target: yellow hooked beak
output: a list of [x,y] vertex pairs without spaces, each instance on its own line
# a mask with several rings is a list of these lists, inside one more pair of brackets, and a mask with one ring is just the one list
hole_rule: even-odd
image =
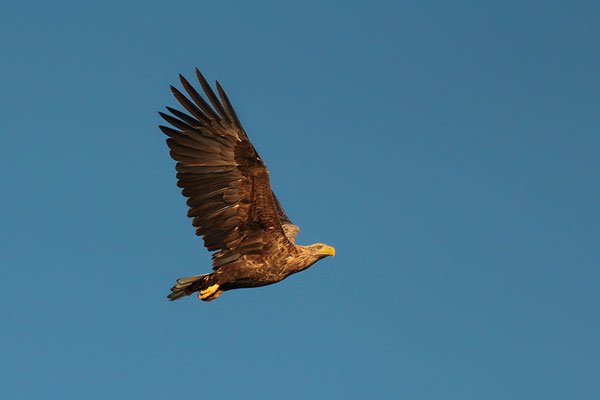
[[330,246],[327,246],[325,247],[319,251],[319,254],[322,254],[330,256],[335,256],[335,250],[334,248]]

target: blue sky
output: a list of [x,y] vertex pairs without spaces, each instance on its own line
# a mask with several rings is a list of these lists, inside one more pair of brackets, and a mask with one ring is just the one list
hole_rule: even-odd
[[[116,399],[181,397],[281,399],[334,398],[481,399],[598,399],[600,366],[599,323],[600,205],[600,53],[598,49],[600,7],[596,1],[316,2],[44,2],[4,4],[0,19],[2,49],[0,110],[3,120],[1,155],[0,274],[2,311],[0,385],[4,398]],[[176,278],[210,271],[210,258],[186,217],[185,201],[175,186],[174,162],[169,158],[157,111],[176,104],[168,89],[180,72],[192,79],[196,65],[209,80],[222,82],[250,137],[271,171],[272,185],[290,218],[301,227],[299,243],[325,242],[336,247],[337,255],[272,287],[228,292],[210,304],[191,298],[169,303],[165,297]]]

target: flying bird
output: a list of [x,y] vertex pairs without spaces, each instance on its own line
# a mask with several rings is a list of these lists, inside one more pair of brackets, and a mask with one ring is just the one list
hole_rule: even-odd
[[248,138],[230,102],[220,84],[216,82],[219,99],[197,68],[197,78],[210,105],[183,76],[179,76],[188,97],[171,85],[171,91],[186,112],[166,107],[171,115],[160,112],[160,116],[174,127],[158,126],[168,137],[167,142],[171,156],[176,162],[178,185],[187,199],[188,213],[198,236],[202,236],[205,246],[212,254],[213,273],[177,279],[168,297],[171,301],[199,292],[198,298],[205,301],[214,300],[225,291],[241,288],[259,287],[276,283],[295,273],[306,269],[319,260],[336,254],[334,248],[320,242],[306,247],[294,243],[300,228],[291,222],[271,189],[267,167]]

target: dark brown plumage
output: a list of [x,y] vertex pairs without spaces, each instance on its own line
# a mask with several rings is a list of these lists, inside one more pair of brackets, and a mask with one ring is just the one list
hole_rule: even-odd
[[289,220],[271,189],[268,170],[248,138],[233,108],[221,86],[216,82],[219,100],[197,68],[196,76],[211,106],[203,98],[181,74],[180,80],[190,99],[171,85],[172,93],[189,114],[167,107],[171,115],[160,112],[161,117],[176,129],[160,125],[160,129],[166,134],[171,156],[176,162],[178,184],[189,205],[188,217],[193,218],[192,224],[196,229],[196,234],[203,237],[205,246],[212,252],[214,273],[179,279],[168,297],[173,300],[186,296],[198,291],[200,299],[207,301],[215,299],[224,291],[238,288],[263,286],[277,282],[292,274],[307,268],[320,259],[335,253],[332,247],[319,243],[309,246],[295,245],[295,238],[300,229]]

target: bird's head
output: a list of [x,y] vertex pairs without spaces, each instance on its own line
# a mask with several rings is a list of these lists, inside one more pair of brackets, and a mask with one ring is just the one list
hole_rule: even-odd
[[322,243],[317,243],[310,246],[308,246],[312,255],[316,257],[317,259],[321,259],[326,257],[329,256],[335,256],[335,249],[332,247]]

